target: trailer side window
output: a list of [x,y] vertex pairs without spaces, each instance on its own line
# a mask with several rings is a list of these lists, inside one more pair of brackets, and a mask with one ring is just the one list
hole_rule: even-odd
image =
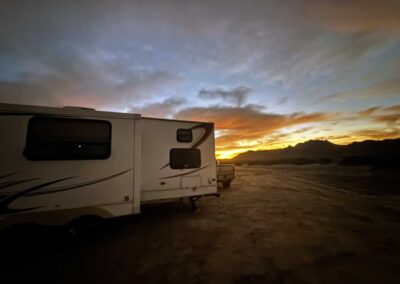
[[184,149],[180,148],[178,149],[171,149],[170,154],[170,167],[173,169],[180,169],[199,168],[201,165],[201,154],[200,150],[196,148],[192,149]]
[[177,132],[177,141],[180,142],[187,143],[192,142],[192,130],[190,129],[178,129]]
[[24,151],[25,157],[30,160],[79,160],[102,159],[107,159],[111,153],[111,123],[107,121],[86,119],[74,119],[47,117],[34,117],[29,120],[28,126],[26,143]]

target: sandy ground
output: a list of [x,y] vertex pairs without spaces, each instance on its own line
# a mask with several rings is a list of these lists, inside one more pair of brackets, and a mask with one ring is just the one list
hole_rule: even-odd
[[373,173],[367,168],[350,168],[330,166],[243,166],[237,168],[237,178],[230,189],[221,189],[222,198],[209,197],[199,200],[200,213],[192,213],[188,202],[173,202],[143,207],[142,215],[112,219],[89,235],[73,241],[66,241],[54,233],[45,236],[35,235],[31,232],[11,236],[3,233],[0,268],[3,279],[38,281],[42,283],[399,283],[400,272],[400,173]]

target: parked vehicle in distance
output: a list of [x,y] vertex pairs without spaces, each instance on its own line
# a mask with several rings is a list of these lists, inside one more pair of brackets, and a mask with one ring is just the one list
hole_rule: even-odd
[[61,108],[0,104],[0,130],[3,135],[0,141],[0,227],[21,223],[35,223],[45,225],[62,225],[90,216],[105,218],[140,213],[141,204],[161,200],[186,197],[191,199],[203,196],[217,194],[214,134],[214,123],[207,123],[143,117],[139,114],[107,112],[75,107],[67,107]]
[[235,166],[232,164],[219,164],[217,161],[217,182],[222,184],[224,188],[229,188],[231,184],[231,183],[235,178]]

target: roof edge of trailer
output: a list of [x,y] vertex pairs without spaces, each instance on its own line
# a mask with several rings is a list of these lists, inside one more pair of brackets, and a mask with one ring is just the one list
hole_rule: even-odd
[[140,118],[145,119],[157,120],[168,121],[182,122],[191,123],[202,123],[213,124],[214,126],[214,122],[199,121],[191,120],[184,120],[176,119],[162,118],[146,117],[143,116]]
[[26,105],[20,104],[16,104],[0,103],[0,115],[25,115],[29,116],[38,115],[50,115],[71,116],[75,116],[79,117],[83,116],[98,117],[117,118],[126,119],[148,119],[155,120],[170,121],[192,123],[203,123],[214,124],[214,122],[210,122],[189,120],[185,120],[162,118],[144,117],[139,114],[133,113],[125,113],[115,112],[101,111],[94,109],[84,107],[74,106],[54,107],[48,106]]
[[0,115],[50,115],[71,116],[75,116],[82,117],[80,116],[101,117],[113,118],[128,119],[140,119],[141,115],[140,114],[100,111],[93,109],[89,108],[72,106],[58,107],[42,106],[30,105],[14,104],[0,103]]

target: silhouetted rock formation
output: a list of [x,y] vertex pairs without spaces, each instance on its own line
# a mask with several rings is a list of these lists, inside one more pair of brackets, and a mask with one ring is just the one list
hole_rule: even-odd
[[377,167],[382,167],[399,168],[400,162],[400,139],[390,139],[392,140],[375,141],[369,140],[361,142],[355,142],[348,145],[337,145],[328,141],[312,140],[282,149],[274,150],[250,151],[240,154],[231,161],[237,164],[247,163],[248,164],[264,164],[268,165],[277,164],[295,164],[299,165],[316,163],[321,164],[337,163],[343,165],[373,165]]

